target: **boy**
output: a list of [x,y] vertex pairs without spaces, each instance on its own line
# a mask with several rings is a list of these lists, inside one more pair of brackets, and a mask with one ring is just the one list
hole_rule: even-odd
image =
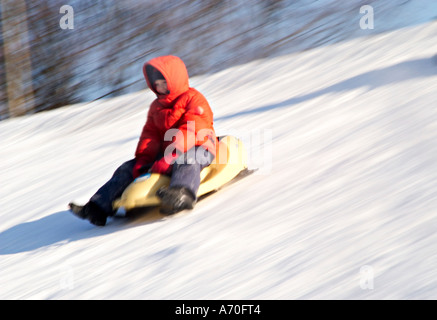
[[189,79],[187,70],[182,60],[175,56],[163,56],[155,58],[144,64],[143,71],[148,87],[158,96],[152,103],[135,152],[135,158],[122,164],[114,173],[111,179],[98,190],[84,207],[77,214],[80,218],[85,219],[98,226],[104,226],[108,217],[114,214],[112,206],[113,201],[119,197],[130,183],[141,174],[148,172],[171,175],[170,187],[158,190],[157,195],[162,201],[161,212],[165,214],[173,214],[185,209],[192,209],[196,202],[196,196],[200,183],[200,171],[215,159],[217,139],[213,126],[213,114],[205,97],[195,89],[189,87]]

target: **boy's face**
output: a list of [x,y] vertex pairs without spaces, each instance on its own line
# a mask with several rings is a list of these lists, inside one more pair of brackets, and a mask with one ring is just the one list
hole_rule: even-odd
[[168,93],[168,89],[166,80],[162,80],[156,80],[154,84],[155,84],[156,91],[160,94],[164,94],[163,95]]

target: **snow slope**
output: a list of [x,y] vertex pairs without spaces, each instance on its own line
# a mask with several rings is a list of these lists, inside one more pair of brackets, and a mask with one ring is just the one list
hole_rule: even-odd
[[260,167],[259,172],[200,202],[194,211],[161,221],[127,224],[114,219],[104,228],[95,227],[68,214],[66,206],[70,199],[85,202],[122,162],[131,159],[153,95],[147,91],[0,122],[1,147],[0,152],[0,299],[437,299],[436,215],[437,211],[437,25],[434,21],[294,54],[256,61],[214,74],[193,78],[190,83],[206,95],[214,109],[217,134],[232,133],[241,136],[248,146],[252,167]]

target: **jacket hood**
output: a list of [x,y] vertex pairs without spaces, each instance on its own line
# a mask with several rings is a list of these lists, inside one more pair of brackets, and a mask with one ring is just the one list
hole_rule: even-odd
[[[185,64],[179,57],[173,56],[162,56],[153,59],[145,63],[143,67],[143,73],[148,86],[157,96],[159,102],[166,106],[171,104],[174,100],[189,89],[189,76]],[[152,81],[153,76],[149,70],[154,70],[148,66],[152,67],[161,73],[167,82],[168,89],[169,93],[165,95],[159,94],[155,89]]]

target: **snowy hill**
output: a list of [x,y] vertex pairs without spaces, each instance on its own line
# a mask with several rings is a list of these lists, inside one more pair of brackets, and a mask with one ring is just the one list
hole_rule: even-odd
[[62,108],[57,110],[0,122],[0,179],[0,299],[433,299],[437,298],[437,256],[435,252],[437,200],[437,24],[429,22],[310,50],[256,61],[213,74],[192,78],[190,83],[207,97],[214,110],[217,134],[233,133],[243,138],[248,146],[252,167],[260,167],[258,173],[223,190],[198,204],[194,211],[157,222],[128,224],[113,219],[105,228],[95,227],[68,214],[66,206],[70,199],[85,202],[122,162],[132,157],[153,95],[147,90],[116,98]]

